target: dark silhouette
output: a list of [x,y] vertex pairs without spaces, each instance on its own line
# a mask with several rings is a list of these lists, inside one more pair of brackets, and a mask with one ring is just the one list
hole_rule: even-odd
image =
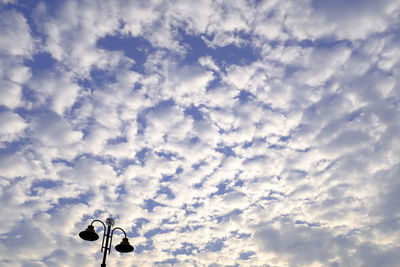
[[[102,253],[104,248],[103,260],[101,266],[102,267],[106,267],[106,263],[107,249],[109,255],[111,251],[112,238],[114,230],[118,229],[122,231],[125,236],[122,240],[121,243],[115,246],[116,250],[122,253],[126,253],[133,252],[134,248],[129,242],[127,236],[126,238],[126,233],[121,227],[116,227],[111,230],[112,226],[114,226],[114,220],[108,217],[106,220],[107,227],[102,221],[98,220],[93,220],[91,224],[86,228],[86,230],[79,233],[79,236],[83,239],[87,241],[96,241],[100,236],[95,232],[93,224],[95,222],[99,222],[103,225],[104,231],[101,251]],[[104,243],[105,240],[105,245]]]

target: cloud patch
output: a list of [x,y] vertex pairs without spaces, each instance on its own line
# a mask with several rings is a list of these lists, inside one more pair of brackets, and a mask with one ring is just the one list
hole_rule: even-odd
[[[146,2],[123,1],[73,1],[26,3],[18,1],[1,1],[0,26],[0,198],[4,206],[0,223],[0,265],[25,266],[92,266],[101,261],[100,244],[89,244],[79,239],[77,233],[94,219],[115,218],[117,226],[122,227],[135,247],[134,254],[120,255],[113,250],[106,262],[116,266],[399,266],[399,210],[397,206],[399,191],[399,65],[397,18],[400,6],[395,0],[377,4],[372,1],[202,1]],[[118,242],[123,235],[117,231],[112,241]],[[99,223],[95,231],[102,231]]]

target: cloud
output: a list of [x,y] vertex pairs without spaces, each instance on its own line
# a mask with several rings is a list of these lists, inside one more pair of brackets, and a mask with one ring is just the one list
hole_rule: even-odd
[[27,123],[17,114],[10,112],[5,111],[7,112],[4,112],[0,113],[0,121],[2,125],[6,125],[6,127],[2,128],[0,131],[0,140],[2,143],[5,142],[10,142],[15,140],[19,137],[23,136],[23,130],[27,127]]
[[78,131],[74,131],[69,123],[54,113],[43,113],[39,114],[33,118],[32,123],[32,131],[37,140],[48,146],[61,146],[68,145],[80,141],[82,137],[82,133]]
[[41,102],[42,105],[49,105],[53,111],[60,115],[69,110],[76,101],[80,90],[79,86],[70,74],[66,74],[61,72],[45,72],[40,75],[37,75],[34,79],[30,81],[29,85],[32,89],[38,100],[34,102],[36,105]]
[[[314,6],[316,14],[322,14],[327,21],[332,21],[334,26],[332,30],[336,30],[336,35],[341,39],[347,38],[351,39],[364,38],[370,34],[384,31],[387,27],[396,11],[395,10],[399,8],[398,4],[393,1],[389,1],[382,5],[378,5],[373,1],[366,2],[362,1],[354,1],[351,3],[344,1],[316,1]],[[357,11],[359,15],[356,17],[352,15]],[[373,24],[371,19],[371,18],[373,18]]]
[[0,103],[2,105],[7,107],[8,108],[13,109],[19,106],[21,101],[21,87],[16,84],[6,81],[2,80],[4,81],[0,81],[0,85],[2,89],[0,93],[1,98]]
[[[100,242],[90,244],[78,238],[78,233],[94,219],[115,218],[117,227],[123,227],[135,249],[134,254],[121,255],[113,250],[107,261],[110,265],[169,266],[398,266],[399,234],[398,185],[399,143],[398,86],[399,54],[396,22],[399,6],[396,0],[378,4],[370,1],[197,1],[151,2],[131,1],[100,2],[80,1],[43,2],[30,4],[15,1],[2,1],[0,51],[0,197],[2,204],[0,263],[17,266],[91,266],[101,261]],[[124,236],[118,230],[113,239],[114,246]],[[96,231],[102,233],[101,225],[96,223]]]
[[9,10],[3,10],[1,13],[1,25],[0,32],[3,37],[0,42],[0,52],[14,56],[29,56],[32,51],[34,46],[32,37],[31,37],[29,25],[28,25],[25,17],[20,13],[13,9]]
[[107,68],[115,65],[119,60],[119,54],[105,51],[100,49],[96,49],[96,43],[97,39],[113,32],[118,26],[118,21],[116,18],[116,9],[114,5],[110,3],[102,2],[95,5],[89,2],[80,2],[73,1],[62,3],[58,6],[47,6],[43,3],[38,4],[33,13],[33,19],[35,20],[38,30],[47,37],[44,42],[42,49],[50,53],[54,58],[75,72],[75,74],[86,78],[92,66],[96,66],[99,68]]

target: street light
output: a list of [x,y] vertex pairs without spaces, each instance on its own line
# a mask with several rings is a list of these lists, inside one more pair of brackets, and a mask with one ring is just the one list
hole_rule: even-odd
[[[95,222],[99,222],[103,225],[104,231],[101,251],[102,253],[104,248],[103,259],[101,267],[106,267],[106,261],[107,249],[109,255],[111,251],[111,247],[113,232],[118,229],[122,231],[125,236],[122,240],[121,243],[115,246],[116,250],[122,253],[126,253],[133,252],[134,248],[129,242],[125,232],[122,228],[116,227],[111,230],[114,225],[114,220],[108,217],[106,220],[107,227],[102,221],[98,220],[93,220],[91,224],[86,228],[86,230],[79,233],[79,236],[83,239],[87,241],[96,241],[100,236],[95,232],[93,224]],[[104,243],[105,240],[105,245]]]

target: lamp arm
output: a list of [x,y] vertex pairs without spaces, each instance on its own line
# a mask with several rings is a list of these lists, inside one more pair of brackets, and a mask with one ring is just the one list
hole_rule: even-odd
[[103,235],[102,244],[101,253],[103,250],[104,245],[104,241],[106,234],[106,228],[105,224],[100,220],[96,219],[92,221],[91,225],[93,225],[94,222],[100,222],[103,226],[104,231],[103,229]]
[[106,228],[105,224],[100,220],[96,219],[92,221],[91,224],[92,226],[94,222],[100,222],[103,226],[104,229],[106,229]]
[[123,229],[119,227],[115,227],[112,231],[111,234],[111,238],[115,229],[116,231],[117,229],[122,231],[124,234],[126,239],[126,233]]
[[110,238],[109,251],[109,255],[111,251],[111,249],[112,239],[114,230],[118,230],[117,229],[122,231],[124,234],[126,239],[126,233],[123,229],[119,227],[116,227],[112,230]]

